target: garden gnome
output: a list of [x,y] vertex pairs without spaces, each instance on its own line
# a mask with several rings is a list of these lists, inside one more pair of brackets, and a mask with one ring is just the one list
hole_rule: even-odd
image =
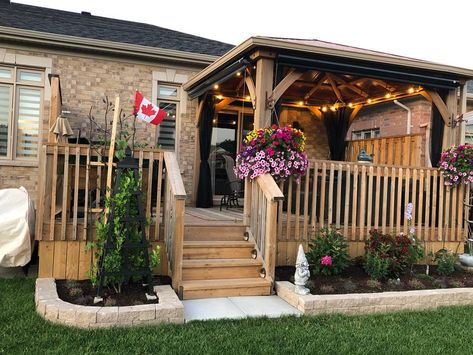
[[310,293],[309,289],[304,286],[308,280],[310,276],[309,265],[306,257],[304,251],[302,244],[300,244],[299,247],[296,262],[296,271],[294,276],[295,290],[296,293],[302,295],[306,295]]

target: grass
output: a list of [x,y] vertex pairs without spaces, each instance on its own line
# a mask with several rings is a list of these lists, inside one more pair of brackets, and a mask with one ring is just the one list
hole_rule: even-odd
[[0,279],[0,354],[138,354],[290,354],[294,353],[309,354],[321,353],[326,354],[440,354],[463,353],[470,351],[473,323],[471,319],[473,307],[452,307],[431,311],[362,316],[345,316],[291,317],[276,319],[255,319],[195,322],[184,325],[171,325],[116,329],[83,330],[54,325],[45,321],[34,312],[34,279]]

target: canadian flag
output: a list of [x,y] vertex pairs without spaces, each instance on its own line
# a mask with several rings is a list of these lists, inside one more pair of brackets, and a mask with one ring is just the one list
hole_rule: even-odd
[[135,95],[134,110],[134,114],[138,118],[148,123],[155,125],[159,125],[167,115],[167,112],[161,109],[152,103],[141,94],[143,93],[136,91]]

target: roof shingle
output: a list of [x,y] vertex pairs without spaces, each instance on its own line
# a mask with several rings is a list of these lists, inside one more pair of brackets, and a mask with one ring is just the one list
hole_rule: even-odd
[[77,13],[21,4],[0,1],[0,26],[71,36],[153,47],[195,53],[219,56],[231,49],[233,45],[188,34],[152,25],[91,15],[87,13]]

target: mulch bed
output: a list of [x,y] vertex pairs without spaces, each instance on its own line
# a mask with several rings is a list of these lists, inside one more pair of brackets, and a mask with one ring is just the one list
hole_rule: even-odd
[[[56,282],[58,295],[61,300],[74,304],[93,306],[130,306],[137,305],[158,303],[159,300],[155,300],[147,301],[145,294],[148,287],[143,287],[141,283],[132,283],[123,286],[119,294],[112,288],[103,287],[102,297],[104,301],[94,305],[93,300],[97,293],[96,289],[89,280],[78,281],[68,280],[59,280]],[[171,279],[167,276],[155,276],[153,279],[153,285],[171,285]]]
[[[345,270],[342,274],[334,276],[312,275],[306,286],[310,288],[312,294],[335,294],[358,293],[370,293],[388,291],[398,291],[428,289],[450,288],[463,287],[473,287],[473,274],[458,270],[448,276],[439,275],[436,271],[436,266],[430,266],[429,275],[425,275],[426,265],[415,265],[413,269],[413,273],[408,272],[400,277],[399,280],[395,279],[382,280],[381,282],[371,280],[365,272],[360,264],[353,264]],[[295,267],[285,266],[276,268],[276,280],[294,282],[294,277]]]

